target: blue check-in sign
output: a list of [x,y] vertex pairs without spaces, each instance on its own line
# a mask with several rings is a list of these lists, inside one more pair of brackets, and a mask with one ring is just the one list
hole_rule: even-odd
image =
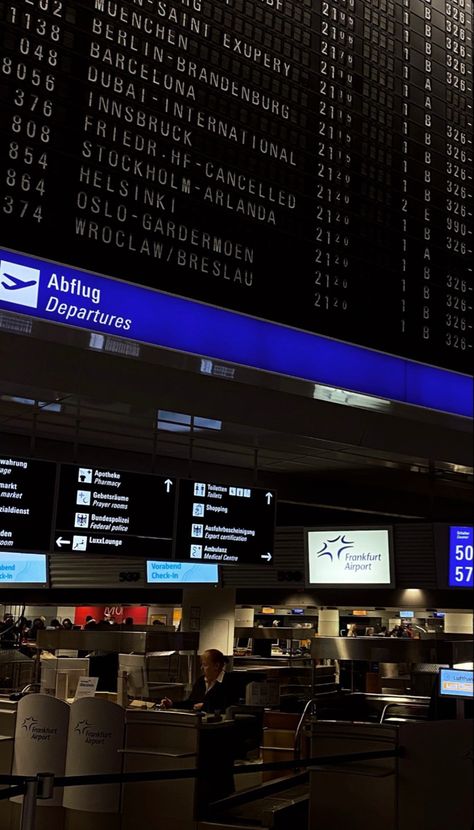
[[406,403],[469,417],[473,415],[473,379],[469,376],[310,333],[145,287],[7,250],[0,250],[0,308],[57,323],[215,359],[284,375],[384,399]]

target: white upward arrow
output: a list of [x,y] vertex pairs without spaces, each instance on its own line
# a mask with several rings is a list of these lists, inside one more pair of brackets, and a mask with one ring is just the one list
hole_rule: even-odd
[[61,548],[63,544],[64,545],[70,545],[72,541],[64,539],[61,536],[57,538],[56,542],[57,546]]
[[271,561],[272,557],[271,553],[267,552],[266,554],[261,554],[261,558],[266,559],[268,562]]
[[267,492],[265,495],[267,501],[267,505],[269,505],[270,504],[272,499],[273,499],[273,495],[271,492]]
[[171,488],[173,484],[172,480],[168,479],[164,481],[167,493],[169,493]]

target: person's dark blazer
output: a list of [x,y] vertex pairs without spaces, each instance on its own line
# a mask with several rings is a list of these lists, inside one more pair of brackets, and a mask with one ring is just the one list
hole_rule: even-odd
[[237,703],[239,698],[237,685],[233,680],[231,673],[225,673],[221,682],[216,682],[206,694],[205,677],[201,676],[194,685],[188,698],[181,702],[173,705],[174,708],[185,708],[192,709],[196,703],[203,703],[202,711],[208,713],[217,711],[224,712],[228,707]]

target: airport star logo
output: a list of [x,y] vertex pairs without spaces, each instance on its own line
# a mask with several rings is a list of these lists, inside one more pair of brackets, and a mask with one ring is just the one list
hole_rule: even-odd
[[37,719],[31,716],[29,717],[25,717],[22,724],[21,723],[21,728],[26,730],[27,731],[31,731],[32,728],[38,723]]
[[93,726],[92,724],[87,721],[89,720],[80,720],[76,725],[74,729],[74,732],[79,733],[77,734],[84,735],[87,731],[87,730]]
[[[349,550],[353,547],[354,543],[353,541],[347,540],[344,534],[341,534],[336,537],[328,540],[324,542],[322,548],[317,553],[317,557],[329,556],[330,560],[333,561],[336,556],[339,561],[341,556],[344,551]],[[331,551],[330,546],[335,546]]]

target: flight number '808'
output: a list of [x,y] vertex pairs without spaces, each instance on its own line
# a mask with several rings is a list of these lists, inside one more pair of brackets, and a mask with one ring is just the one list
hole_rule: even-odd
[[11,128],[14,133],[23,134],[32,139],[37,138],[44,143],[48,143],[50,140],[50,127],[43,125],[38,125],[35,121],[23,119],[21,115],[14,115],[12,121]]

